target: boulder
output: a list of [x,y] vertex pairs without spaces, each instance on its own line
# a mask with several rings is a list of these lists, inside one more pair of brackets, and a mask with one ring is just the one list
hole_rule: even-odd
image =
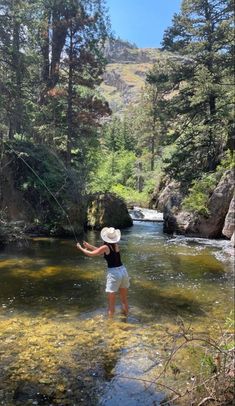
[[159,191],[156,190],[153,197],[152,196],[151,206],[161,212],[163,212],[166,207],[170,208],[175,207],[173,206],[179,207],[183,198],[182,194],[180,190],[180,185],[177,181],[172,181],[166,184],[165,184],[163,188]]
[[133,208],[134,209],[130,209],[129,212],[130,215],[132,219],[140,219],[138,220],[144,219],[145,216],[144,215],[143,211],[141,209]]
[[222,234],[228,238],[231,238],[234,233],[235,227],[235,200],[234,195],[230,203],[229,209],[226,216],[223,229],[222,232]]
[[1,223],[0,224],[0,247],[4,245],[7,241],[7,234],[5,230],[5,229]]
[[127,207],[124,201],[120,198],[113,194],[109,193],[102,194],[98,193],[93,195],[89,199],[87,213],[87,227],[98,230],[106,226],[110,226],[121,229],[127,227],[132,226],[133,222],[128,212]]
[[217,186],[210,197],[208,205],[209,214],[207,217],[198,214],[181,211],[175,207],[170,202],[166,205],[164,213],[164,232],[172,234],[170,233],[176,232],[176,233],[207,238],[217,238],[221,237],[226,216],[228,212],[233,195],[234,185],[233,170],[229,170],[225,172]]
[[175,206],[174,209],[170,208],[168,204],[164,210],[164,216],[163,232],[169,234],[177,233],[180,234],[188,234],[188,230],[192,229],[191,228],[192,218],[192,214],[187,212],[182,211],[177,214],[177,210]]
[[231,243],[234,248],[235,246],[235,232],[233,232],[233,234],[231,238]]
[[229,210],[229,207],[233,196],[234,190],[234,174],[233,170],[229,170],[224,173],[219,183],[215,189],[209,201],[208,210],[209,208],[209,218],[205,221],[205,225],[202,229],[208,230],[209,235],[217,237],[217,236],[221,236],[226,216]]

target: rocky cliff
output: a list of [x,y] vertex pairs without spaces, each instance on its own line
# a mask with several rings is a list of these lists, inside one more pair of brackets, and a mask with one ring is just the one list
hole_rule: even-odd
[[151,68],[156,61],[162,58],[163,53],[158,49],[149,48],[143,49],[138,48],[134,45],[121,40],[109,40],[106,44],[104,52],[105,57],[108,63],[106,69],[100,89],[101,93],[105,97],[114,113],[122,114],[131,102],[131,105],[137,103],[140,97],[141,91],[145,84],[145,80],[146,74]]
[[[101,93],[109,103],[110,107],[114,113],[121,115],[125,112],[129,105],[134,105],[139,102],[142,90],[145,85],[145,81],[146,75],[157,61],[170,60],[173,62],[184,59],[186,62],[186,58],[174,53],[163,51],[157,48],[138,48],[134,45],[126,41],[116,39],[107,41],[104,50],[104,55],[107,61],[106,69],[103,78],[103,82],[99,89]],[[187,62],[191,63],[191,60],[187,58]]]

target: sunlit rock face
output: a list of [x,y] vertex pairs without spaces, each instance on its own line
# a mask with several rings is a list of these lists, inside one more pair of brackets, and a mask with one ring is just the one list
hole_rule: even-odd
[[107,64],[103,78],[103,82],[100,86],[100,91],[109,103],[109,105],[114,113],[122,115],[129,106],[139,102],[142,89],[144,87],[146,75],[155,62],[162,59],[162,52],[156,48],[139,48],[134,44],[118,39],[113,40],[108,40],[105,45],[104,51],[104,55],[108,63]]
[[230,218],[233,217],[234,203],[230,203],[233,197],[234,185],[233,170],[229,170],[225,172],[220,181],[214,190],[209,200],[208,209],[209,214],[206,217],[195,213],[189,213],[179,209],[179,207],[167,207],[166,205],[164,216],[164,231],[168,233],[176,232],[180,234],[210,238],[218,238],[222,236],[222,234],[231,238],[234,230],[234,220]]
[[222,234],[228,238],[231,238],[234,233],[235,227],[235,200],[234,195],[231,201],[228,212],[226,216],[224,226],[222,232]]
[[127,227],[132,226],[133,222],[128,212],[127,207],[124,201],[116,196],[112,194],[108,193],[102,194],[96,194],[91,196],[88,206],[87,217],[87,228],[100,229],[106,226],[110,226],[118,228],[123,228]]
[[165,184],[161,191],[158,190],[153,194],[151,202],[151,206],[156,209],[163,212],[165,207],[168,206],[168,208],[179,207],[182,201],[183,197],[182,193],[180,189],[180,185],[179,182],[174,181],[170,181]]

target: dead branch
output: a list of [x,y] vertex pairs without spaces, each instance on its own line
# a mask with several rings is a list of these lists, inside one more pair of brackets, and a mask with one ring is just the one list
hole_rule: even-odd
[[208,401],[216,401],[216,399],[210,396],[206,397],[196,406],[201,406],[207,402]]

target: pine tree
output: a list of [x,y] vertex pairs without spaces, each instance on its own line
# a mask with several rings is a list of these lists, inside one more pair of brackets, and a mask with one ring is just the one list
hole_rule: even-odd
[[64,152],[66,163],[70,165],[73,157],[77,156],[76,160],[85,160],[87,147],[89,149],[90,139],[101,117],[110,113],[107,103],[99,98],[95,88],[100,82],[105,65],[105,61],[102,55],[102,45],[108,34],[106,16],[102,0],[77,1],[73,0],[59,1],[53,0],[49,2],[44,1],[44,9],[41,22],[40,39],[42,59],[41,70],[41,92],[40,96],[41,112],[48,112],[45,122],[52,123],[55,133],[54,137],[55,142]]
[[27,125],[27,114],[26,103],[28,96],[28,87],[29,72],[31,64],[31,60],[29,59],[26,51],[28,35],[28,28],[31,23],[31,14],[32,10],[31,6],[28,2],[21,0],[6,0],[1,2],[0,7],[0,91],[1,123],[3,133],[7,133],[9,138],[12,139],[16,133],[20,133],[24,132]]
[[155,66],[148,78],[149,82],[157,87],[162,94],[161,98],[163,110],[166,114],[167,122],[173,140],[177,140],[175,150],[171,158],[168,162],[167,171],[177,179],[189,181],[198,176],[204,171],[213,171],[219,162],[231,134],[231,126],[232,108],[230,99],[231,95],[229,84],[232,85],[232,16],[232,1],[202,0],[183,0],[180,14],[174,16],[173,25],[165,33],[163,43],[164,49],[173,52],[163,66]]

